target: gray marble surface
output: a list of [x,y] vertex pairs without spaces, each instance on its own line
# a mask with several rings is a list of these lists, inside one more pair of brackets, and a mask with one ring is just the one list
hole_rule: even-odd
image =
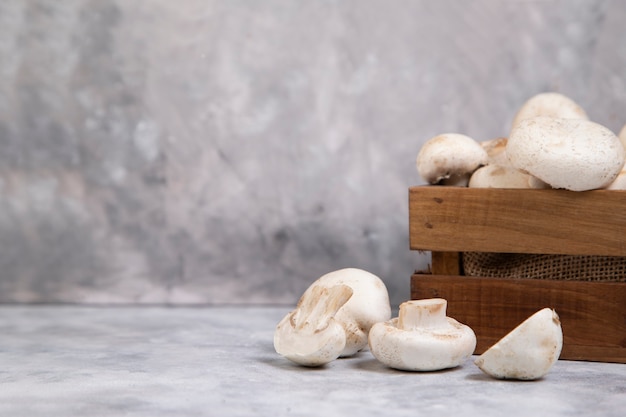
[[1,306],[0,316],[0,416],[250,416],[343,416],[347,415],[466,416],[622,416],[626,407],[626,365],[560,361],[544,379],[532,382],[497,381],[485,376],[469,361],[457,369],[431,373],[406,373],[385,368],[366,351],[353,358],[338,360],[320,369],[307,369],[292,364],[275,353],[272,344],[273,328],[288,308],[237,307],[203,308],[37,306]]
[[619,0],[397,0],[263,0],[1,0],[0,11],[0,302],[141,303],[294,303],[310,282],[323,274],[344,267],[364,268],[385,279],[395,306],[409,297],[408,278],[416,267],[424,268],[428,257],[408,251],[407,187],[421,183],[413,163],[419,149],[428,138],[444,132],[460,132],[482,141],[507,134],[516,109],[533,94],[549,90],[564,93],[580,103],[592,119],[617,132],[626,121],[626,2]]

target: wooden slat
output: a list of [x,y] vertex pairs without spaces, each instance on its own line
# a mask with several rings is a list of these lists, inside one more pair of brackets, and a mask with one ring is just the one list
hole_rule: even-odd
[[552,190],[479,189],[438,186],[418,186],[409,189],[409,221],[411,249],[456,252],[474,251],[483,252],[626,256],[626,191],[597,190],[584,192]]
[[432,274],[437,275],[461,275],[461,263],[460,254],[457,252],[440,252],[434,251],[431,255],[431,268]]
[[519,279],[507,279],[414,274],[411,280],[411,299],[440,297],[448,300],[448,315],[470,326],[477,335],[477,353],[481,353],[536,311],[546,307],[554,308],[560,316],[564,337],[564,342],[561,359],[582,360],[626,363],[626,283],[616,283]]

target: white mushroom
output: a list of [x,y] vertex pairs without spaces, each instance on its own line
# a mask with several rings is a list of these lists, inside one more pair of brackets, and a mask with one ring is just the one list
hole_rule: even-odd
[[535,95],[524,103],[515,116],[511,128],[515,128],[521,121],[538,116],[542,116],[555,118],[574,119],[579,119],[588,120],[587,114],[578,104],[568,97],[558,93],[550,92]]
[[487,153],[488,157],[488,164],[493,164],[503,166],[509,165],[505,150],[508,139],[503,137],[498,138],[480,142],[480,144]]
[[400,305],[399,317],[388,321],[375,324],[370,331],[369,338],[370,350],[377,360],[392,368],[411,371],[432,371],[455,367],[464,362],[474,351],[476,344],[476,337],[471,328],[451,318],[446,316],[447,301],[443,299],[424,299],[405,302]]
[[419,175],[426,181],[431,184],[437,184],[444,180],[456,176],[462,177],[463,175],[470,174],[480,166],[487,163],[488,157],[486,152],[479,143],[467,136],[461,134],[451,133],[439,135],[430,139],[422,146],[416,160],[416,164]]
[[511,132],[506,148],[506,152],[510,162],[516,168],[540,179],[554,188],[562,188],[575,191],[582,191],[606,187],[615,179],[624,165],[626,153],[619,139],[608,129],[591,121],[571,119],[560,119],[545,117],[536,117],[524,120]]
[[618,175],[613,182],[606,187],[607,190],[626,190],[626,169],[622,169]]
[[[295,310],[287,315],[277,326],[274,337],[275,348],[278,353],[297,363],[309,366],[317,366],[331,361],[340,356],[350,356],[367,346],[368,333],[373,324],[390,319],[391,311],[387,288],[379,277],[364,270],[353,268],[347,268],[328,273],[317,280],[304,292]],[[332,327],[328,337],[336,337],[336,326],[327,323],[339,324],[343,333],[343,342],[325,342],[325,337],[320,330]],[[317,351],[322,350],[324,354],[311,353],[311,350]],[[350,290],[351,296],[346,297],[346,289]],[[333,346],[332,355],[328,352],[331,345]]]
[[519,189],[542,188],[549,188],[549,186],[526,173],[520,171],[510,166],[487,165],[480,168],[473,173],[468,184],[470,188],[512,188]]
[[291,361],[306,366],[319,366],[330,362],[338,357],[346,346],[346,334],[344,328],[335,318],[336,313],[348,300],[354,294],[348,286],[338,285],[330,288],[319,286],[312,289],[308,296],[301,298],[296,309],[283,318],[277,326],[274,336],[274,345],[277,352]]
[[562,349],[563,337],[560,321],[556,312],[548,307],[535,313],[514,329],[475,360],[475,364],[484,372],[493,377],[501,379],[510,379],[531,380],[538,379],[546,375],[559,358]]

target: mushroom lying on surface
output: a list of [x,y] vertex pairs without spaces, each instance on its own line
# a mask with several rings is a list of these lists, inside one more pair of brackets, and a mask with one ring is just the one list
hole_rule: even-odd
[[471,138],[461,134],[450,133],[439,135],[428,140],[421,148],[416,160],[416,164],[419,175],[430,184],[437,184],[452,177],[462,177],[475,171],[478,167],[487,163],[488,159],[487,153],[480,144]]
[[562,348],[563,338],[560,321],[556,312],[548,307],[535,313],[514,329],[475,360],[475,364],[484,372],[493,377],[501,379],[509,379],[532,380],[540,378],[547,374],[558,359]]
[[473,353],[476,343],[476,337],[471,328],[451,318],[446,316],[447,301],[443,299],[425,299],[405,302],[400,305],[399,317],[386,322],[377,323],[370,329],[369,340],[370,350],[377,360],[392,368],[411,371],[432,371],[455,367],[459,365]]
[[587,114],[578,104],[568,97],[558,93],[550,92],[535,95],[524,103],[515,116],[511,127],[514,128],[522,121],[531,118],[539,116],[568,119],[579,119],[588,120]]
[[596,123],[587,120],[563,119],[544,117],[536,117],[521,121],[512,131],[506,146],[507,157],[514,167],[540,179],[554,188],[561,188],[576,191],[580,191],[603,188],[609,185],[617,176],[624,165],[626,153],[619,139],[608,129]]
[[[364,270],[353,268],[347,268],[328,273],[317,280],[304,292],[295,310],[291,312],[278,324],[274,336],[275,349],[280,354],[297,363],[308,366],[318,366],[329,362],[340,356],[350,356],[367,346],[368,332],[374,323],[389,320],[391,312],[387,288],[379,277]],[[322,342],[325,337],[335,337],[337,332],[333,323],[340,325],[344,342]],[[334,329],[322,334],[327,327]],[[330,355],[328,346],[334,346]],[[350,292],[350,296],[346,296],[347,292],[346,287]],[[304,317],[304,325],[299,317]],[[314,353],[322,350],[324,353]]]
[[346,342],[346,336],[344,328],[335,318],[336,313],[348,300],[354,293],[348,286],[338,285],[330,288],[318,286],[311,291],[308,297],[301,298],[296,309],[283,318],[276,328],[274,339],[275,350],[280,354],[293,362],[307,366],[319,366],[327,363],[337,358],[344,349]]

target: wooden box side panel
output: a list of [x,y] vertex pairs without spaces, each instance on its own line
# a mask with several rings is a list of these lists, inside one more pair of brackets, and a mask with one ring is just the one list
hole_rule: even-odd
[[419,186],[409,188],[409,228],[411,249],[450,252],[488,252],[587,255],[626,256],[626,191],[614,191],[598,190],[583,192],[551,190],[480,189],[438,186]]
[[626,283],[573,282],[536,280],[484,278],[414,274],[411,280],[411,299],[440,297],[448,300],[448,315],[470,326],[477,335],[476,353],[482,353],[533,313],[545,307],[554,308],[560,316],[564,337],[564,342],[561,359],[626,363]]

